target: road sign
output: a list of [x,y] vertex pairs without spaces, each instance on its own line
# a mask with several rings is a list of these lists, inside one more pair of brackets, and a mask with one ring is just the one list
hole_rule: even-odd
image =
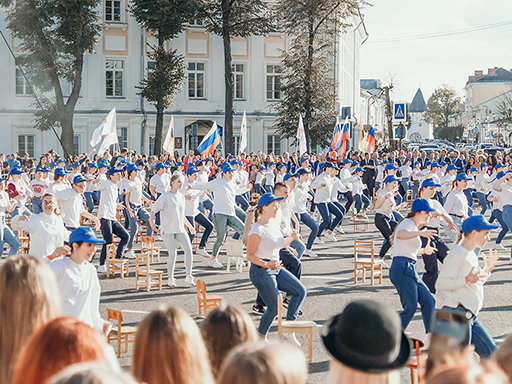
[[398,126],[394,126],[394,139],[398,140],[407,138],[407,128],[404,124],[400,123]]
[[463,132],[463,137],[468,137],[468,132],[466,131]]
[[394,102],[393,105],[393,121],[397,123],[400,122],[406,122],[407,119],[406,102]]

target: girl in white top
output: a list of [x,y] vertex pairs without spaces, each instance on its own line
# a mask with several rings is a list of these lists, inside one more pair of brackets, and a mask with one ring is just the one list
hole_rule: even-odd
[[393,259],[389,274],[390,280],[397,290],[399,295],[403,310],[400,314],[402,322],[402,328],[405,330],[415,314],[419,302],[421,309],[423,321],[425,327],[426,333],[430,333],[430,325],[435,309],[435,300],[427,286],[419,277],[416,270],[417,256],[420,252],[423,254],[431,254],[434,250],[430,245],[430,241],[428,241],[424,249],[422,249],[421,237],[427,237],[429,240],[435,236],[435,231],[426,229],[419,230],[419,228],[427,224],[434,210],[426,200],[422,198],[418,198],[413,201],[411,212],[397,226],[395,230],[393,248]]
[[437,290],[443,293],[444,299],[443,310],[455,312],[464,315],[468,320],[470,328],[470,341],[475,347],[475,352],[482,357],[489,357],[496,349],[496,345],[491,337],[476,317],[482,308],[484,292],[483,285],[490,276],[492,270],[498,261],[500,254],[495,250],[490,249],[488,257],[482,253],[485,267],[481,269],[475,249],[482,249],[489,239],[490,230],[500,226],[491,224],[481,215],[474,215],[462,222],[462,229],[456,245],[449,253],[440,272],[436,286]]
[[54,175],[54,180],[49,186],[47,190],[48,193],[52,193],[55,194],[60,191],[66,189],[70,187],[70,183],[68,181],[66,177],[67,175],[67,171],[63,168],[56,168]]
[[486,197],[489,192],[490,187],[489,182],[489,176],[487,173],[489,166],[485,163],[480,163],[480,171],[476,177],[475,182],[476,197],[479,199],[479,204],[481,207],[480,215],[484,215],[487,210],[487,199]]
[[408,190],[411,189],[411,185],[409,179],[412,173],[412,169],[411,167],[412,163],[412,159],[406,158],[408,159],[405,159],[404,163],[400,168],[401,175],[402,179],[401,180],[401,184],[403,188],[405,193],[404,197],[405,199]]
[[64,242],[68,240],[69,234],[68,230],[65,228],[61,213],[58,208],[55,194],[47,193],[42,197],[43,212],[39,214],[30,216],[20,215],[12,220],[13,229],[27,231],[30,235],[30,255],[39,258],[48,262],[53,259],[60,256],[69,254],[69,247],[65,246]]
[[91,227],[79,227],[70,234],[70,252],[69,256],[55,260],[49,265],[55,274],[61,297],[61,301],[62,315],[74,317],[98,331],[107,335],[110,331],[112,323],[102,320],[99,310],[101,288],[95,267],[90,262],[95,252],[95,244],[105,244],[105,241],[96,237]]
[[3,241],[7,242],[10,246],[10,248],[8,256],[14,256],[17,254],[19,247],[19,242],[17,238],[10,228],[6,225],[5,218],[6,211],[10,212],[15,208],[16,202],[10,199],[6,191],[5,192],[6,184],[6,180],[0,177],[0,244],[3,244]]
[[443,197],[445,200],[447,196],[452,189],[457,173],[457,171],[456,167],[451,164],[446,168],[446,172],[440,181],[441,186],[440,189]]
[[92,213],[94,206],[94,190],[92,184],[96,177],[98,173],[98,169],[96,163],[89,163],[88,168],[89,172],[84,176],[87,180],[86,187],[84,193],[84,197],[86,201],[87,209],[88,213]]
[[494,190],[493,189],[487,198],[492,204],[493,209],[491,216],[495,218],[499,222],[501,226],[501,230],[496,239],[495,244],[495,249],[505,250],[506,249],[501,243],[504,237],[507,233],[509,229],[502,216],[503,212],[503,202],[500,196],[500,193]]
[[275,176],[274,172],[276,167],[276,165],[274,162],[270,162],[268,168],[264,174],[265,178],[265,186],[264,188],[267,193],[272,192],[275,184]]
[[[265,339],[272,324],[277,315],[277,310],[279,290],[283,290],[292,295],[288,305],[287,320],[291,321],[296,319],[307,292],[303,284],[287,270],[282,267],[279,254],[280,249],[286,247],[299,236],[295,230],[291,235],[284,238],[275,219],[279,208],[278,203],[284,197],[277,197],[270,193],[260,196],[255,213],[255,222],[250,230],[247,245],[247,260],[251,262],[250,273],[250,278],[267,307],[261,318],[258,330],[259,335]],[[293,334],[293,343],[298,344]]]
[[174,276],[176,257],[176,241],[180,244],[184,251],[185,256],[186,274],[185,283],[192,286],[196,286],[192,273],[192,266],[193,260],[191,243],[186,231],[186,227],[191,234],[195,235],[195,229],[188,221],[185,216],[185,197],[180,191],[183,185],[180,175],[173,175],[171,178],[170,190],[164,193],[153,203],[151,211],[150,222],[151,227],[155,233],[158,229],[154,221],[154,217],[157,212],[160,212],[161,222],[161,235],[169,255],[167,264],[168,276],[168,286],[175,287],[176,283]]
[[322,173],[313,180],[309,186],[315,190],[314,202],[322,217],[322,221],[319,226],[318,237],[322,236],[325,229],[325,237],[335,243],[337,240],[332,231],[331,226],[331,213],[329,208],[329,204],[331,201],[332,188],[334,179],[330,176],[336,170],[331,163],[328,162],[323,165]]
[[276,176],[276,182],[283,182],[284,176],[286,173],[286,165],[284,164],[280,164],[278,167],[279,172],[278,173]]
[[351,179],[352,185],[352,192],[355,202],[355,213],[357,213],[357,216],[368,220],[368,216],[366,214],[366,210],[370,203],[370,201],[366,195],[362,192],[368,187],[362,182],[362,177],[364,173],[364,168],[358,167],[355,172]]
[[31,192],[32,198],[32,209],[34,214],[42,213],[42,205],[41,198],[44,194],[49,186],[49,183],[43,179],[43,168],[36,168],[35,174],[35,178],[30,181],[29,188]]
[[[509,171],[496,181],[493,187],[495,191],[499,192],[502,205],[503,205],[502,213],[502,217],[508,228],[511,229],[512,227],[512,175],[511,171]],[[510,261],[512,264],[512,247],[511,250],[511,257]]]
[[470,179],[466,174],[462,173],[458,175],[453,183],[453,189],[448,195],[445,200],[444,209],[451,217],[456,228],[455,232],[447,229],[446,232],[452,241],[455,242],[457,234],[460,230],[460,226],[462,221],[469,217],[468,213],[469,209],[467,198],[463,191],[467,188],[467,184]]

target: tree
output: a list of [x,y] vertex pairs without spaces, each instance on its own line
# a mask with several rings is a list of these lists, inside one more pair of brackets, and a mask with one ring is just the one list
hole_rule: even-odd
[[[318,145],[323,146],[327,145],[333,130],[337,113],[335,106],[337,97],[335,88],[333,47],[337,36],[346,25],[346,20],[349,16],[356,15],[359,9],[359,4],[357,0],[280,0],[277,11],[283,20],[283,27],[287,35],[291,39],[290,48],[284,54],[282,69],[282,82],[283,100],[278,106],[276,126],[283,137],[294,137],[297,129],[299,112],[304,114],[304,125],[309,151],[311,147]],[[313,120],[312,114],[317,114]]]
[[168,51],[165,47],[165,42],[178,36],[185,28],[187,23],[195,18],[199,4],[197,0],[132,0],[130,10],[137,23],[156,36],[158,43],[157,47],[149,47],[147,57],[155,62],[154,68],[141,83],[140,89],[142,89],[140,94],[154,105],[157,111],[155,131],[155,141],[154,150],[156,155],[161,155],[163,144],[163,121],[165,108],[170,108],[175,95],[179,91],[184,80],[184,57],[172,49]]
[[434,136],[437,138],[444,138],[447,136],[456,137],[449,132],[452,127],[448,127],[449,122],[452,117],[461,113],[460,107],[461,101],[460,97],[456,93],[455,89],[445,84],[435,90],[428,100],[426,109],[424,113],[424,120],[428,123],[434,125]]
[[252,35],[260,35],[271,32],[275,29],[272,16],[264,1],[260,0],[203,0],[203,4],[202,11],[205,17],[205,26],[209,32],[219,35],[223,41],[224,63],[225,93],[224,147],[226,153],[234,153],[233,131],[234,97],[234,87],[231,48],[231,39],[234,37],[240,37],[244,38]]
[[[74,135],[73,124],[74,110],[80,94],[82,82],[84,55],[94,51],[100,31],[98,8],[101,4],[101,0],[0,0],[0,5],[11,10],[7,10],[8,27],[16,38],[21,40],[22,55],[17,56],[16,63],[22,65],[29,76],[37,93],[44,93],[38,98],[42,103],[33,102],[40,110],[35,113],[35,127],[41,130],[48,130],[57,125],[61,126],[61,135],[57,135],[66,156],[73,153],[73,141]],[[73,85],[69,96],[63,94],[61,84],[65,80]],[[48,96],[48,92],[53,90],[54,96]]]

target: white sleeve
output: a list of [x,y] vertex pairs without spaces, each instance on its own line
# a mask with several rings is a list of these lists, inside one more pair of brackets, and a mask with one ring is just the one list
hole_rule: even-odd
[[459,271],[463,268],[464,261],[462,260],[456,255],[448,255],[445,259],[440,272],[435,286],[437,290],[442,291],[451,291],[459,289],[465,286],[466,284],[465,276],[458,277]]

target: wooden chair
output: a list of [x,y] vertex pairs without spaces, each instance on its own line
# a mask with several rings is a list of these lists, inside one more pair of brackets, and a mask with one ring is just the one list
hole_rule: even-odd
[[[362,272],[362,282],[365,282],[365,275],[366,269],[370,269],[371,273],[371,285],[374,285],[374,277],[376,273],[379,277],[379,284],[382,284],[382,270],[383,260],[375,260],[374,253],[374,241],[354,240],[354,284],[357,284],[357,276],[359,272]],[[368,255],[371,257],[360,258],[359,255],[362,254]]]
[[202,280],[196,280],[197,291],[198,303],[199,314],[202,315],[204,310],[204,316],[207,316],[207,310],[220,306],[222,301],[222,297],[215,295],[206,295],[206,283]]
[[[111,330],[107,337],[110,345],[113,340],[117,341],[117,345],[118,351],[117,356],[120,357],[121,351],[121,345],[124,343],[125,348],[124,349],[126,353],[128,350],[128,343],[135,343],[135,335],[137,331],[137,327],[129,326],[122,326],[123,318],[122,312],[114,309],[107,308],[107,320],[117,322],[117,324],[112,326]],[[133,338],[129,339],[131,335]]]
[[413,191],[414,190],[410,189],[406,191],[406,200],[409,211],[410,210],[412,206],[413,198]]
[[117,272],[120,273],[121,278],[124,278],[124,274],[126,273],[126,276],[129,276],[129,260],[123,259],[116,259],[116,244],[106,244],[106,256],[107,279],[111,273],[114,277]]
[[418,383],[419,384],[423,383],[423,378],[420,374],[422,365],[422,356],[421,349],[424,345],[424,342],[418,339],[410,338],[413,343],[416,353],[416,357],[411,359],[406,367],[410,369],[411,379],[411,383],[414,384],[415,382],[415,376],[414,371],[417,371]]
[[18,231],[17,232],[17,238],[19,242],[20,245],[18,251],[18,255],[23,255],[27,256],[29,255],[30,247],[30,238],[27,232],[20,230]]
[[231,238],[227,238],[225,242],[224,247],[226,249],[227,257],[227,272],[230,272],[230,268],[231,260],[234,256],[235,260],[235,269],[241,273],[244,271],[242,269],[244,265],[244,257],[243,244],[241,240],[236,240]]
[[297,321],[282,320],[282,301],[281,296],[279,293],[277,296],[278,304],[277,302],[278,312],[277,318],[278,322],[278,339],[282,341],[282,333],[304,333],[308,334],[308,355],[310,362],[312,362],[313,352],[313,330],[316,326],[316,323],[313,321]]
[[144,222],[140,220],[139,220],[137,224],[138,225],[135,237],[135,244],[137,244],[139,240],[140,236],[144,236],[147,232],[147,229],[143,228]]
[[357,232],[364,232],[368,231],[369,227],[369,220],[364,218],[358,217],[357,215],[353,215],[353,219],[354,231]]
[[[146,251],[136,255],[135,261],[136,263],[135,267],[136,269],[135,275],[136,279],[136,285],[135,289],[137,290],[141,287],[146,287],[146,291],[150,291],[152,285],[157,285],[159,290],[162,290],[162,271],[151,270],[150,261],[152,255],[152,251]],[[156,281],[153,280],[153,276],[157,277]]]
[[251,201],[257,201],[261,195],[260,194],[256,192],[252,192],[251,195]]
[[375,203],[377,199],[377,192],[374,188],[373,193],[373,194],[370,199],[370,213],[374,213],[375,209]]
[[151,257],[151,262],[153,262],[153,259],[156,254],[157,261],[159,262],[160,260],[160,247],[155,247],[155,240],[154,236],[142,236],[140,237],[141,243],[141,253],[143,253],[148,252]]

